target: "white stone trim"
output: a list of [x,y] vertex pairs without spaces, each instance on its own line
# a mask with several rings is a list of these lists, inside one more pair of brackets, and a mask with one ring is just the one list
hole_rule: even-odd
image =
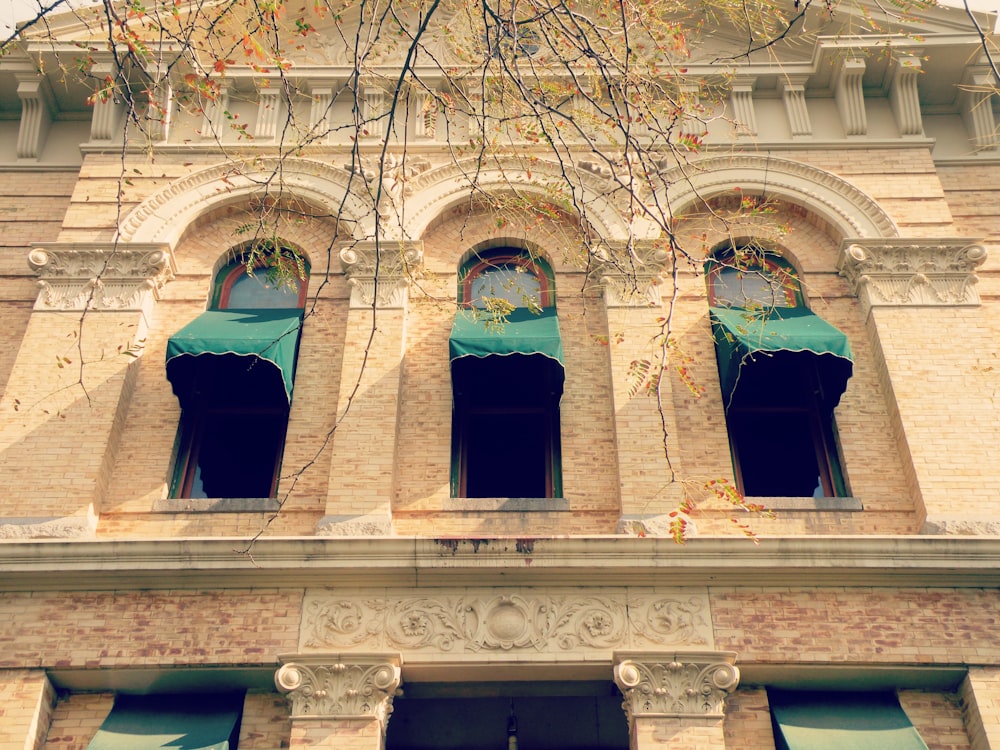
[[46,79],[33,74],[29,75],[19,74],[15,77],[18,81],[17,94],[21,101],[22,107],[16,150],[18,159],[36,159],[40,157],[46,140],[55,107],[53,98]]
[[804,163],[758,154],[738,154],[709,157],[673,168],[662,175],[667,195],[660,198],[660,205],[670,205],[675,215],[681,215],[689,204],[740,188],[745,196],[765,192],[769,198],[780,198],[809,209],[831,224],[845,237],[890,238],[898,236],[898,230],[889,215],[869,196],[837,175]]
[[725,698],[738,686],[741,671],[735,666],[735,652],[685,652],[667,653],[655,651],[651,652],[619,652],[615,653],[614,679],[624,697],[623,705],[631,726],[636,718],[661,718],[665,717],[688,718],[696,717],[723,718]]
[[353,243],[341,249],[338,256],[351,289],[351,309],[371,308],[373,304],[379,308],[405,308],[407,297],[406,291],[411,281],[422,271],[423,245],[419,242],[368,241]]
[[889,95],[890,102],[901,136],[923,136],[922,116],[919,99],[918,83],[922,69],[921,59],[914,55],[903,55],[896,59]]
[[866,67],[864,58],[843,58],[835,74],[834,86],[834,92],[846,136],[858,136],[867,134],[867,121],[862,81]]

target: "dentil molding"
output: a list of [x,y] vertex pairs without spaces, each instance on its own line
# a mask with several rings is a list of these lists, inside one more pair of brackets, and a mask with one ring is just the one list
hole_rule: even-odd
[[310,655],[285,655],[278,657],[282,664],[275,674],[275,684],[291,703],[292,719],[322,719],[377,720],[384,734],[387,719],[392,710],[392,701],[401,682],[400,658],[398,654],[314,654]]
[[623,706],[631,724],[637,718],[686,717],[723,717],[726,696],[738,686],[740,671],[735,665],[735,652],[680,652],[669,654],[658,652],[615,652],[614,679],[624,697]]
[[173,275],[173,261],[166,244],[130,244],[52,243],[34,245],[28,255],[28,264],[38,274],[40,291],[35,304],[35,310],[144,310],[152,300],[158,298],[159,290]]
[[988,253],[984,247],[968,239],[929,239],[910,240],[850,240],[843,244],[838,267],[840,274],[846,278],[866,309],[884,306],[976,306],[981,303],[976,286],[978,279],[975,270],[985,262]]
[[341,651],[355,649],[389,649],[407,654],[409,658],[430,658],[436,654],[467,655],[491,653],[515,660],[537,654],[576,653],[592,658],[608,658],[616,647],[712,647],[713,641],[707,593],[701,590],[595,589],[587,592],[484,589],[431,591],[423,596],[411,596],[402,591],[356,592],[309,590],[304,600],[300,644],[301,651]]

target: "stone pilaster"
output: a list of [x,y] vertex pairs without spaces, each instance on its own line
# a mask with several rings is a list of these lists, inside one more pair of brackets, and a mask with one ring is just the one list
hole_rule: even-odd
[[805,89],[806,77],[800,76],[782,76],[779,80],[779,90],[785,107],[792,138],[800,138],[812,136],[812,128],[805,96]]
[[145,117],[143,123],[147,136],[151,142],[161,142],[168,139],[173,106],[173,91],[169,81],[165,79],[150,88]]
[[[91,130],[91,141],[109,141],[118,136],[120,132],[118,126],[124,111],[123,105],[114,94],[99,93],[94,96],[92,109]],[[93,66],[91,74],[105,82],[110,86],[118,72],[112,63],[101,63]],[[101,86],[105,85],[102,81]]]
[[274,87],[281,85],[269,79],[263,79],[258,84],[258,108],[257,119],[254,131],[255,140],[266,141],[272,141],[277,138],[280,128],[283,107],[280,89]]
[[218,87],[212,100],[202,95],[202,109],[203,115],[200,136],[206,140],[222,140],[226,126],[226,113],[229,108],[229,102],[231,91],[231,84],[224,79],[217,82]]
[[[665,362],[670,357],[670,347],[664,337],[664,315],[660,294],[660,279],[669,254],[659,244],[644,243],[639,245],[599,248],[595,250],[596,272],[603,288],[608,326],[607,330],[616,423],[617,458],[622,516],[619,530],[650,535],[669,534],[669,522],[662,522],[662,517],[675,509],[681,499],[680,488],[671,481],[673,468],[665,457],[665,440],[672,460],[676,460],[676,428],[671,393],[674,383]],[[669,405],[661,411],[660,404]]]
[[275,681],[278,688],[290,701],[292,723],[291,748],[331,748],[357,750],[379,750],[384,746],[385,732],[394,696],[401,683],[400,658],[398,654],[309,654],[278,657],[283,664],[276,672]]
[[923,68],[920,58],[914,55],[903,55],[896,59],[889,94],[890,104],[900,132],[901,136],[923,136],[923,131],[918,89],[918,81]]
[[736,688],[740,677],[733,652],[615,652],[614,679],[624,697],[623,706],[629,721],[631,750],[668,747],[672,750],[725,750],[723,720],[726,697]]
[[312,100],[310,112],[310,142],[317,144],[329,144],[332,126],[332,110],[338,87],[338,82],[334,79],[325,79],[321,78],[309,80],[309,90]]
[[47,244],[34,247],[28,261],[39,277],[40,291],[0,405],[0,448],[9,467],[23,467],[0,472],[0,538],[72,537],[92,535],[115,460],[141,357],[150,315],[160,286],[172,275],[171,259],[164,245]]
[[846,135],[851,136],[865,135],[867,131],[867,120],[862,83],[863,76],[866,68],[865,60],[859,58],[846,58],[841,61],[835,75],[834,90],[836,100]]
[[975,66],[967,69],[960,87],[959,106],[972,147],[978,151],[991,151],[997,148],[996,120],[993,111],[992,102],[996,89],[996,82],[987,67]]
[[17,144],[17,158],[22,159],[38,159],[44,147],[54,111],[54,102],[46,79],[33,74],[29,75],[22,74],[17,76],[18,83],[17,92],[22,107]]
[[422,247],[419,243],[383,242],[355,242],[340,251],[340,259],[351,291],[346,340],[355,343],[344,354],[337,425],[333,440],[331,471],[326,516],[320,521],[317,533],[323,535],[382,535],[391,533],[390,506],[394,474],[394,461],[387,460],[377,473],[372,471],[371,456],[392,457],[394,453],[405,330],[407,290],[410,281],[421,269]]
[[738,76],[734,79],[731,89],[730,100],[737,137],[749,137],[756,136],[758,132],[753,95],[753,88],[755,81],[754,77]]

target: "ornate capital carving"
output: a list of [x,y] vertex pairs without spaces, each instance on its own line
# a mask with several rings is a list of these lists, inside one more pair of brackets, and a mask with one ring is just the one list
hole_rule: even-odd
[[290,700],[293,719],[320,719],[377,720],[384,734],[387,720],[392,711],[392,701],[401,682],[400,658],[398,654],[314,654],[281,656],[282,665],[275,674],[276,687]]
[[723,715],[726,696],[736,688],[740,677],[733,652],[617,652],[615,656],[614,679],[624,696],[623,706],[630,723],[637,717],[719,717]]
[[356,242],[342,249],[339,254],[344,273],[352,289],[351,306],[357,308],[371,307],[373,303],[380,308],[405,307],[406,291],[411,279],[415,278],[422,269],[423,251],[421,242],[400,242],[388,241],[376,241]]
[[659,243],[646,242],[615,247],[599,246],[591,251],[597,274],[601,282],[607,307],[645,307],[660,306],[660,297],[656,288],[660,281],[664,265],[670,256],[667,250]]
[[39,276],[40,292],[35,305],[35,310],[144,310],[152,299],[157,299],[160,288],[173,276],[172,258],[165,245],[157,244],[130,245],[122,243],[116,247],[110,244],[40,244],[33,247],[28,256],[28,264]]
[[986,261],[987,252],[984,247],[967,239],[923,239],[919,240],[855,240],[843,246],[838,268],[867,309],[876,306],[973,306],[981,304],[976,286],[978,279],[975,270]]

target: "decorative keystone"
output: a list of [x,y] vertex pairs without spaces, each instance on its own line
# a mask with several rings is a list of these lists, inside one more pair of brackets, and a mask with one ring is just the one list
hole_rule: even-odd
[[172,258],[165,244],[89,244],[36,244],[28,255],[28,264],[39,276],[40,292],[35,304],[35,310],[145,310],[152,299],[158,298],[159,289],[173,276]]
[[392,709],[392,701],[401,682],[400,658],[398,654],[313,654],[278,657],[283,664],[277,671],[275,677],[276,686],[291,702],[292,719],[321,719],[378,720],[383,735]]
[[422,242],[400,242],[387,240],[379,242],[372,241],[356,242],[342,249],[339,254],[344,273],[351,287],[351,308],[370,308],[373,304],[378,308],[405,308],[407,286],[417,276],[422,268],[423,255]]
[[638,717],[658,718],[667,717],[723,717],[726,696],[737,687],[740,676],[738,668],[734,666],[735,652],[616,652],[613,678],[624,696],[623,707],[631,724]]
[[606,307],[654,307],[660,305],[660,296],[656,288],[660,282],[664,264],[670,256],[661,244],[646,243],[612,248],[600,246],[593,249],[591,255],[604,291]]
[[981,303],[975,284],[979,281],[975,270],[985,262],[988,253],[984,247],[967,239],[922,239],[918,240],[856,240],[844,245],[838,267],[840,274],[845,277],[867,310],[879,306],[975,306]]

